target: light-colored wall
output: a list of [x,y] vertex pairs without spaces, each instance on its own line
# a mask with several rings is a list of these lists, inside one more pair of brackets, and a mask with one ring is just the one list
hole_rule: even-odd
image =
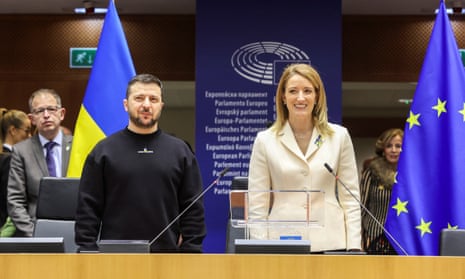
[[170,108],[168,104],[163,110],[160,121],[160,128],[164,131],[168,133],[172,134],[186,141],[190,144],[193,149],[195,149],[195,109],[193,108],[184,107]]

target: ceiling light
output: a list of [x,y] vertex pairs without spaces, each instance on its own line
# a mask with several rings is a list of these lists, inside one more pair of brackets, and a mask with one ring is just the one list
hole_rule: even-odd
[[[456,14],[454,15],[461,14],[465,14],[465,9],[463,8],[465,5],[464,0],[449,0],[451,1],[446,1],[446,7],[451,7],[446,9],[446,13],[449,14]],[[439,9],[437,9],[436,8],[435,13],[436,15],[439,11]]]
[[[93,13],[94,14],[105,14],[107,11],[107,9],[105,8],[94,8]],[[74,13],[79,14],[89,14],[86,10],[86,8],[75,8],[74,11]]]
[[95,8],[95,2],[93,1],[88,0],[84,0],[83,3],[84,8],[78,8],[74,9],[74,12],[77,14],[97,14],[106,13],[108,9],[104,8]]
[[[447,14],[455,14],[453,15],[460,14],[465,14],[465,9],[461,8],[447,8],[446,11]],[[439,11],[437,8],[435,11],[435,13],[436,15]]]

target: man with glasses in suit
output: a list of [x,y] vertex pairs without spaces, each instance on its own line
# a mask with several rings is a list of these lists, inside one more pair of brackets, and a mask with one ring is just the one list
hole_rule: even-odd
[[8,186],[7,202],[8,212],[11,219],[16,227],[16,231],[15,236],[23,237],[32,236],[36,217],[36,207],[39,190],[40,179],[45,176],[52,176],[61,177],[66,175],[71,150],[72,136],[64,135],[61,129],[61,124],[65,115],[65,108],[62,107],[61,98],[55,90],[51,89],[40,89],[32,93],[29,102],[30,111],[29,116],[33,125],[35,125],[38,133],[30,138],[19,143],[14,146],[11,158]]

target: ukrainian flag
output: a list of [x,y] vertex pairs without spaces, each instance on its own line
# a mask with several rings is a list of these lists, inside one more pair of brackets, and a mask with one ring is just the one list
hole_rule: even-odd
[[88,83],[83,102],[80,109],[74,131],[74,136],[68,172],[68,177],[80,177],[85,159],[96,143],[105,137],[121,129],[127,125],[128,117],[123,105],[127,84],[131,78],[135,75],[135,70],[126,40],[113,0],[110,0],[107,13],[105,17],[103,27],[99,41],[95,59]]

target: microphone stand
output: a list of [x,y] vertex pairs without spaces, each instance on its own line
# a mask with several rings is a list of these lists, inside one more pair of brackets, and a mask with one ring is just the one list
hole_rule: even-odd
[[180,217],[181,217],[201,198],[205,195],[205,193],[209,191],[213,186],[217,184],[222,177],[229,171],[229,167],[226,167],[226,168],[222,170],[215,180],[198,195],[188,206],[171,221],[153,240],[149,242],[149,246],[151,246],[154,242],[160,238],[162,234],[168,230],[174,223],[178,221]]
[[379,227],[381,227],[386,235],[394,241],[394,242],[399,248],[403,253],[404,255],[408,256],[408,254],[405,250],[393,236],[387,230],[384,226],[384,225],[380,223],[377,219],[366,206],[362,203],[360,201],[353,193],[345,184],[344,182],[340,180],[338,176],[334,173],[333,169],[326,163],[324,165],[325,167],[345,189],[358,203],[365,211],[376,223]]

